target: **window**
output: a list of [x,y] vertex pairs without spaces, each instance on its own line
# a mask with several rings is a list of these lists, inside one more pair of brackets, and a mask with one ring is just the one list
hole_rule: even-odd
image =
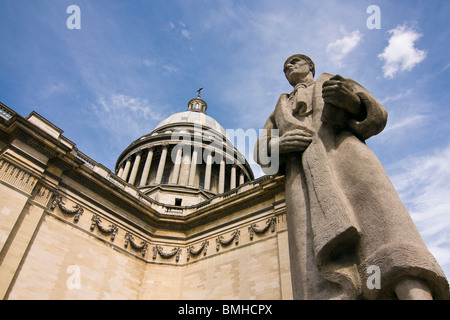
[[181,206],[182,202],[182,199],[178,198],[175,198],[175,205],[177,206]]

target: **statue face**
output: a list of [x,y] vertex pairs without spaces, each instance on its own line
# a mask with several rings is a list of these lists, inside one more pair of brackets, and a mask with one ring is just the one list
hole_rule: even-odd
[[310,72],[310,67],[307,61],[304,60],[298,57],[293,57],[292,59],[288,61],[285,65],[284,70],[286,77],[290,83],[294,86],[306,78]]

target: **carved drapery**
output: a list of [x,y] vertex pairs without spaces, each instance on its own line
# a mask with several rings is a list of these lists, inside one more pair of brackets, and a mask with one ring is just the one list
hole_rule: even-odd
[[97,227],[102,233],[107,234],[111,234],[111,238],[110,236],[111,241],[114,241],[115,237],[118,232],[118,227],[113,224],[111,224],[106,228],[101,225],[102,221],[100,217],[96,214],[95,213],[92,217],[91,221],[92,221],[90,229],[91,229],[92,232],[95,228],[97,225]]
[[80,215],[82,215],[84,211],[84,210],[81,206],[77,204],[72,207],[74,209],[69,209],[65,207],[65,204],[62,199],[62,196],[58,195],[55,195],[52,200],[50,208],[52,211],[58,206],[62,213],[69,215],[73,215],[74,217],[74,221],[75,223],[79,221]]
[[271,232],[274,232],[275,230],[276,218],[274,217],[267,219],[266,225],[262,228],[257,228],[259,227],[255,224],[253,224],[247,229],[249,230],[249,234],[250,240],[253,240],[254,233],[259,234],[263,234],[268,231],[271,226]]
[[239,242],[240,230],[236,230],[234,231],[233,231],[229,239],[225,240],[223,236],[221,235],[216,238],[216,251],[219,251],[221,245],[225,247],[226,246],[230,245],[234,240],[236,245],[238,245]]
[[125,237],[125,241],[124,245],[126,249],[127,248],[129,243],[133,249],[137,251],[140,251],[143,257],[144,257],[146,252],[148,248],[148,243],[144,241],[143,241],[139,244],[136,243],[133,236],[129,233],[126,233]]
[[189,261],[191,256],[198,256],[203,250],[203,255],[206,255],[207,253],[207,248],[209,245],[209,241],[204,241],[201,245],[196,251],[194,248],[194,246],[190,246],[187,250],[187,261]]
[[156,245],[153,248],[153,259],[156,259],[158,254],[163,258],[165,259],[169,259],[175,256],[176,258],[176,263],[177,261],[178,263],[181,252],[181,248],[180,247],[176,247],[174,248],[169,252],[164,252],[164,250],[162,246]]

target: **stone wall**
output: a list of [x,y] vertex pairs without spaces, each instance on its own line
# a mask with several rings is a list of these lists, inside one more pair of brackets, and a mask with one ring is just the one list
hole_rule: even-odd
[[[286,231],[276,232],[267,231],[267,236],[255,235],[253,240],[245,239],[248,234],[242,235],[238,243],[233,242],[225,247],[219,244],[219,250],[214,242],[206,249],[211,252],[205,255],[201,252],[187,261],[187,246],[183,247],[177,263],[174,257],[164,259],[159,256],[155,259],[151,249],[144,257],[121,246],[119,242],[115,245],[88,231],[55,215],[46,214],[42,218],[32,241],[28,242],[29,247],[15,270],[6,298],[11,299],[193,299],[289,299],[293,296],[291,291]],[[170,252],[167,246],[163,250]],[[9,256],[16,249],[12,248]],[[194,249],[200,249],[198,244]],[[35,212],[30,214],[39,215]]]
[[[143,226],[128,219],[124,213],[113,217],[107,208],[119,209],[97,195],[95,203],[68,191],[52,192],[39,184],[38,180],[10,162],[2,160],[3,166],[0,172],[0,246],[1,250],[0,287],[3,299],[250,299],[292,299],[290,276],[287,235],[282,193],[245,204],[244,197],[237,194],[226,199],[227,203],[214,203],[216,213],[204,209],[205,223],[195,222],[189,230],[182,232],[170,229],[158,231],[159,237],[152,236]],[[72,181],[65,179],[74,188],[83,189]],[[231,212],[222,213],[221,208],[228,205]],[[87,195],[89,191],[85,190],[79,194]]]

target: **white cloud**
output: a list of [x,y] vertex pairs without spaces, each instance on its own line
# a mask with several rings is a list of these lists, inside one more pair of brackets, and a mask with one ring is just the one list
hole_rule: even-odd
[[391,125],[389,124],[383,132],[383,139],[388,139],[386,138],[391,137],[394,133],[394,131],[397,135],[399,130],[403,130],[409,127],[415,126],[416,127],[420,125],[426,120],[426,116],[424,115],[419,114],[415,115],[412,115],[405,118],[403,118],[395,122]]
[[49,85],[45,87],[40,91],[40,95],[43,99],[47,99],[52,96],[58,94],[66,94],[71,91],[69,87],[65,84],[65,83],[61,82],[60,83],[54,84]]
[[415,47],[415,43],[422,35],[413,30],[401,25],[389,31],[392,36],[389,40],[389,43],[382,53],[377,56],[386,62],[383,67],[384,78],[392,78],[400,71],[411,71],[416,65],[424,60],[426,56],[426,52]]
[[410,96],[413,91],[413,89],[408,89],[404,91],[392,96],[389,96],[379,101],[383,104],[385,104],[389,102],[393,102],[401,100],[409,96]]
[[99,124],[104,128],[108,130],[113,131],[115,136],[121,137],[130,140],[135,139],[137,135],[139,135],[143,129],[150,129],[156,126],[159,121],[163,118],[156,108],[155,110],[146,99],[135,98],[121,94],[113,94],[106,99],[104,98],[100,98],[97,104],[92,104],[90,107],[97,119]]
[[172,65],[169,65],[165,64],[161,67],[169,73],[172,74],[172,73],[176,73],[180,70],[178,68]]
[[442,69],[441,72],[443,72],[450,68],[450,63],[446,64]]
[[182,29],[180,32],[183,37],[187,39],[191,39],[190,34],[190,32],[186,29]]
[[150,59],[144,59],[142,62],[143,65],[147,67],[152,67],[156,65],[156,62],[154,61],[148,60]]
[[171,21],[169,21],[169,30],[176,32],[174,33],[179,33],[180,35],[186,39],[190,40],[191,39],[191,35],[189,29],[188,31],[187,26],[184,22],[180,21],[178,24],[179,27],[178,27]]
[[332,43],[328,44],[326,51],[330,59],[339,67],[343,66],[343,61],[347,55],[355,49],[358,45],[362,39],[362,36],[359,30],[354,31],[346,34],[343,38],[339,39]]
[[429,249],[440,263],[447,275],[450,275],[450,249],[448,245],[450,241],[450,165],[450,144],[447,147],[432,154],[416,158],[412,158],[404,159],[395,165],[397,173],[392,176],[392,181],[409,211],[412,217],[423,237]]

